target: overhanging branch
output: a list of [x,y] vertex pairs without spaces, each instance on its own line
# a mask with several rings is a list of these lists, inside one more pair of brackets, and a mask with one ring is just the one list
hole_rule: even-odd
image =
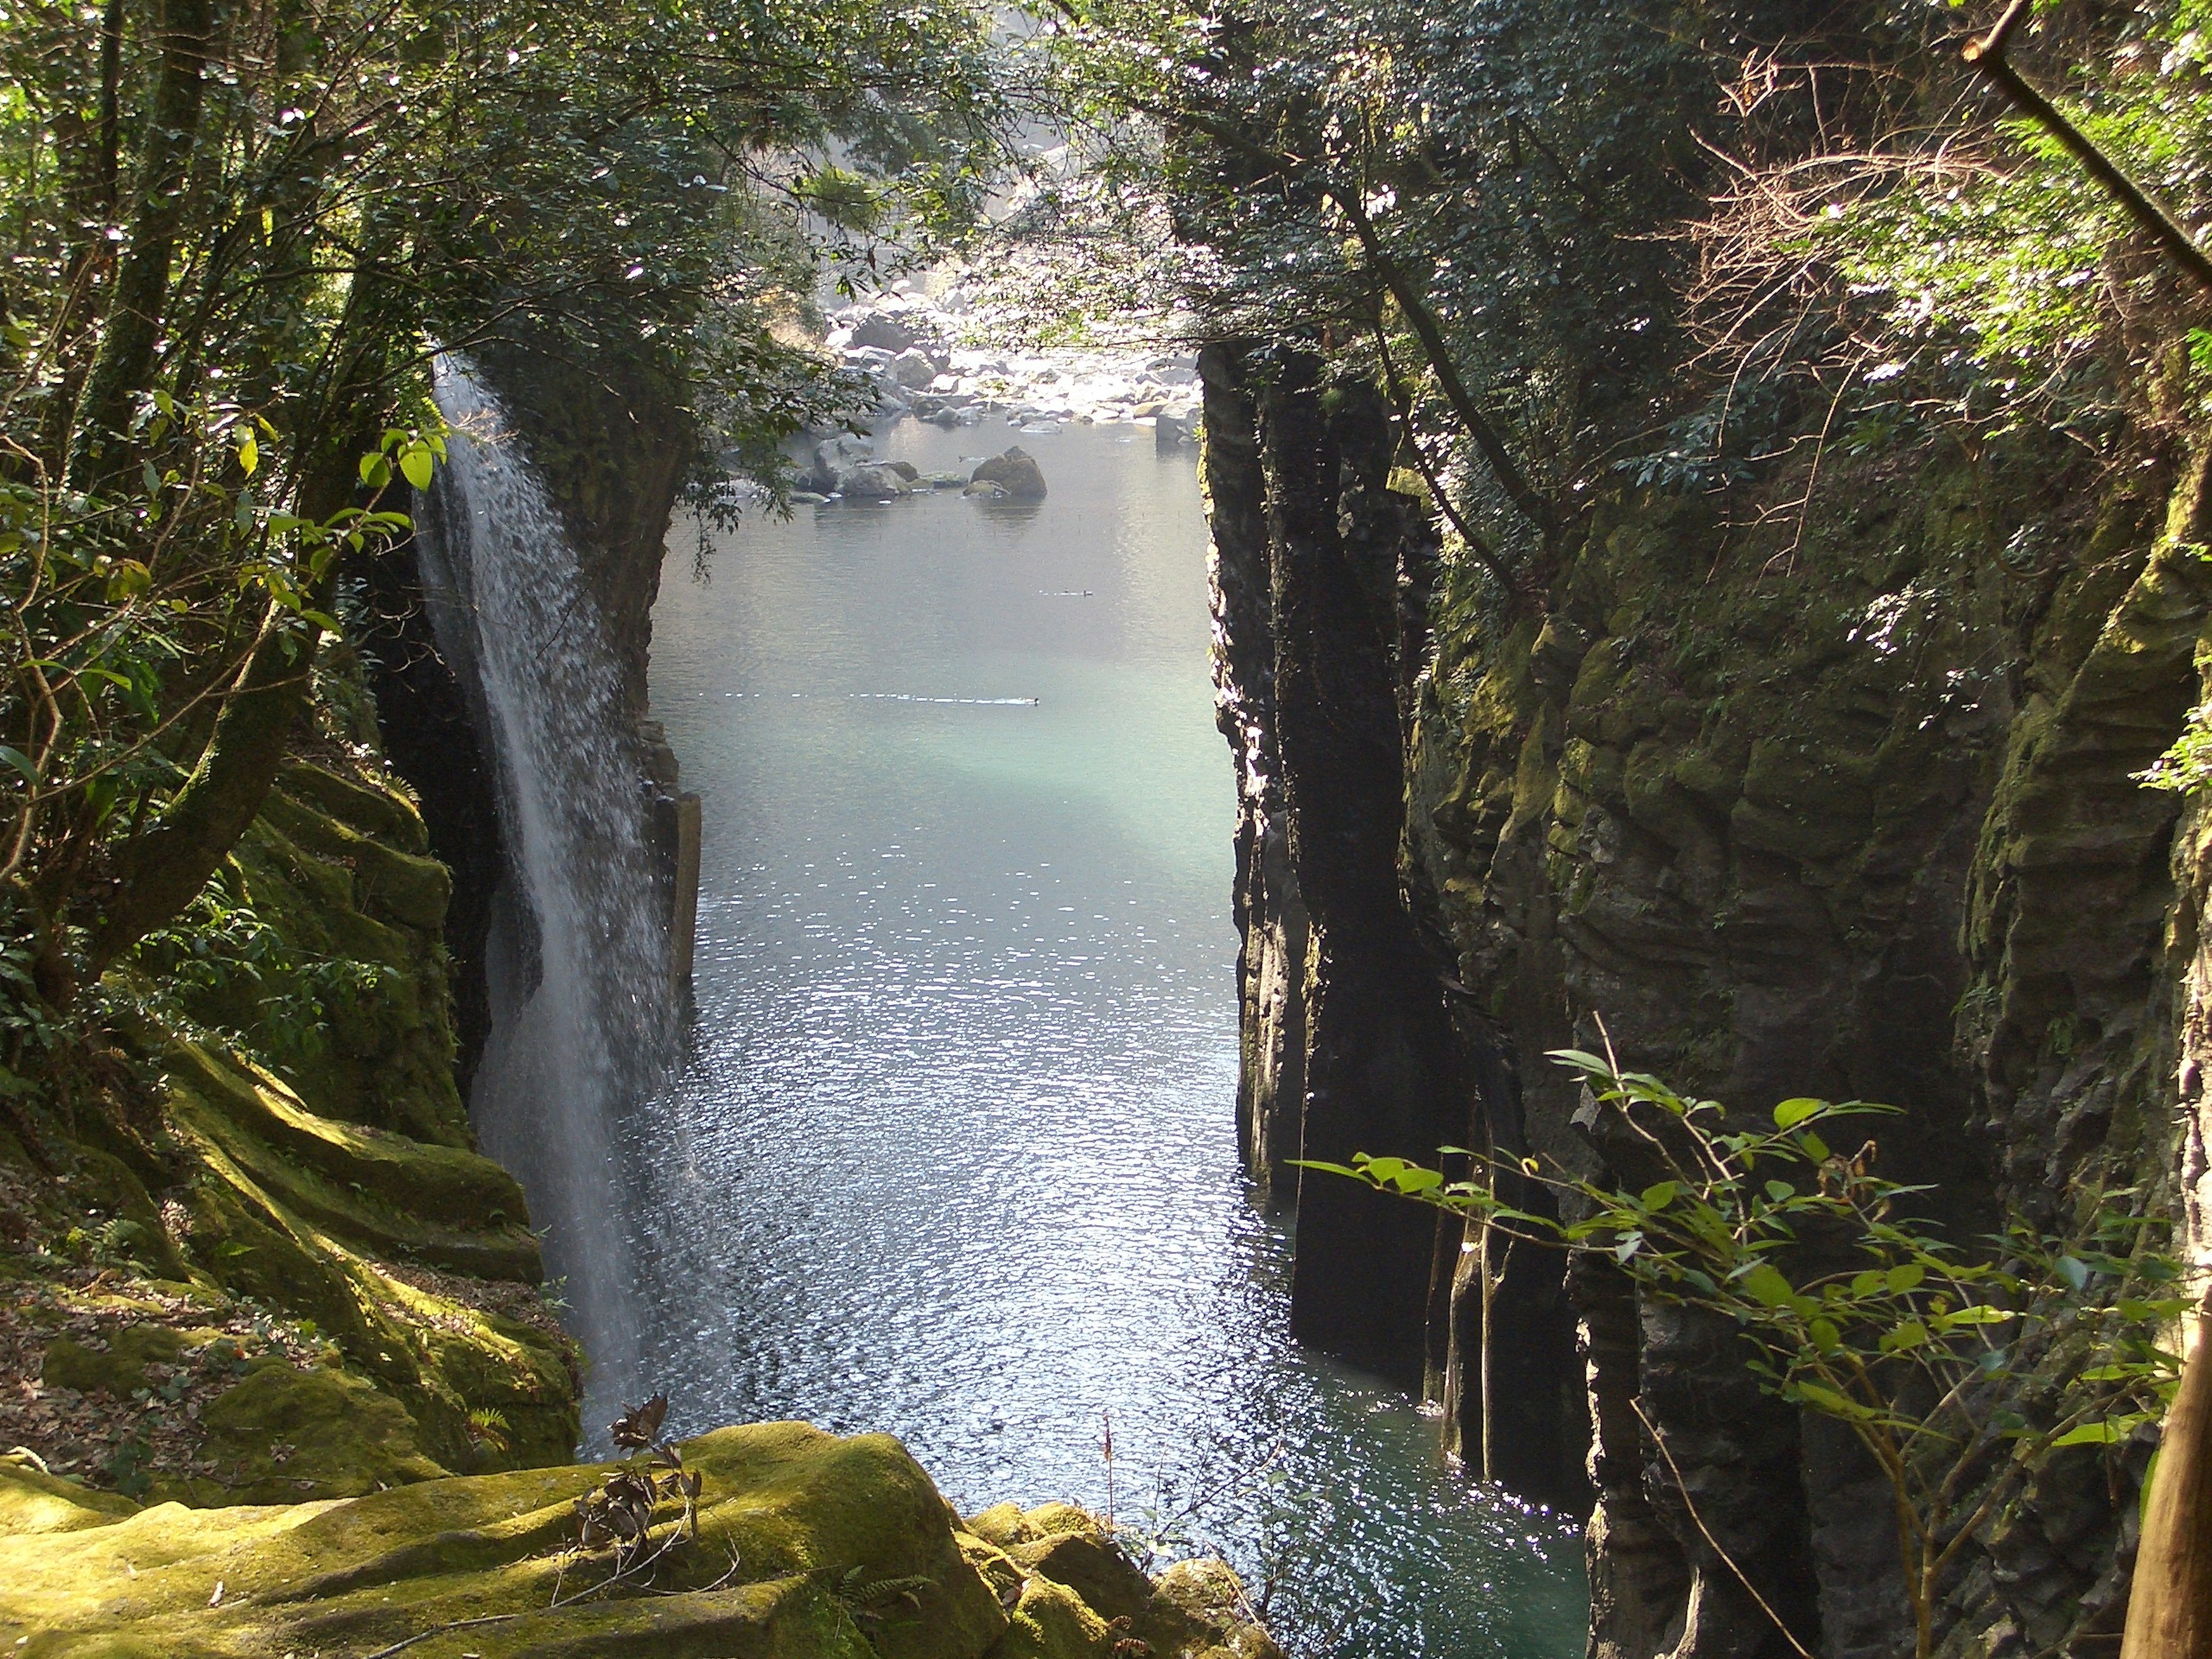
[[2172,214],[2131,179],[2059,109],[2023,78],[2004,55],[2012,33],[2028,9],[2032,0],[2014,0],[1987,35],[1968,42],[1961,52],[1965,62],[1997,88],[2014,106],[2030,117],[2073,155],[2094,180],[2119,204],[2136,226],[2203,288],[2212,291],[2212,261]]

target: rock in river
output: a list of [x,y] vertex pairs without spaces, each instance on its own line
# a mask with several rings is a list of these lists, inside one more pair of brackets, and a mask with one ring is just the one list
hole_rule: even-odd
[[988,459],[977,465],[970,477],[969,492],[978,494],[990,493],[976,486],[990,486],[1000,495],[1018,500],[1041,500],[1047,495],[1047,487],[1036,459],[1016,445],[998,457]]

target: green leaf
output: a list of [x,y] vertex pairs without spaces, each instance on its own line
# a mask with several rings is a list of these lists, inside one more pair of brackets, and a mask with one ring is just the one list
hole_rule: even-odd
[[1949,1324],[1956,1326],[1984,1326],[2003,1323],[2015,1316],[2004,1310],[1985,1305],[1975,1305],[1959,1309],[1944,1316]]
[[433,459],[428,447],[418,442],[404,450],[399,458],[400,468],[408,483],[418,490],[428,489],[431,482],[434,467]]
[[1762,1261],[1744,1273],[1741,1280],[1741,1287],[1761,1304],[1771,1309],[1790,1306],[1795,1301],[1796,1292],[1786,1278],[1770,1264]]
[[18,749],[0,744],[0,760],[17,770],[33,788],[40,782],[37,769],[29,758]]
[[1906,1351],[1926,1344],[1930,1340],[1926,1326],[1917,1319],[1905,1322],[1882,1336],[1879,1345],[1884,1352],[1893,1353]]
[[1579,1070],[1588,1073],[1608,1077],[1612,1076],[1612,1068],[1607,1061],[1585,1051],[1567,1048],[1547,1052],[1547,1056],[1567,1068]]
[[237,457],[241,471],[250,478],[258,468],[259,456],[258,443],[249,429],[242,434],[237,446]]
[[2104,1419],[2080,1425],[2055,1438],[2051,1443],[2053,1448],[2085,1444],[2112,1444],[2122,1439],[2146,1418],[2140,1413],[2124,1417]]
[[1796,1195],[1795,1188],[1789,1183],[1778,1180],[1770,1180],[1765,1183],[1765,1189],[1771,1200],[1777,1204],[1785,1203]]
[[2086,1290],[2091,1276],[2091,1270],[2087,1265],[2071,1255],[2059,1256],[2053,1264],[2054,1271],[2078,1293]]
[[1925,1279],[1925,1268],[1917,1263],[1907,1262],[1891,1267],[1884,1276],[1887,1289],[1893,1293],[1905,1294],[1917,1288]]
[[392,476],[390,463],[380,453],[369,453],[362,456],[360,465],[360,475],[363,483],[373,488],[380,489],[389,484]]
[[1662,1210],[1674,1201],[1679,1191],[1677,1183],[1671,1182],[1662,1182],[1646,1188],[1640,1195],[1640,1202],[1645,1209],[1652,1211]]
[[106,586],[107,597],[112,604],[125,602],[148,591],[151,584],[150,570],[142,562],[132,558],[118,561],[109,575]]
[[1842,1346],[1840,1334],[1836,1325],[1826,1317],[1815,1317],[1809,1322],[1808,1332],[1816,1348],[1824,1355],[1833,1354]]
[[1773,1117],[1778,1129],[1788,1131],[1808,1121],[1826,1109],[1827,1102],[1805,1097],[1787,1100],[1777,1105],[1773,1110]]
[[1803,1401],[1828,1414],[1849,1419],[1865,1419],[1876,1415],[1871,1410],[1838,1391],[1816,1383],[1801,1382],[1796,1385],[1796,1395]]

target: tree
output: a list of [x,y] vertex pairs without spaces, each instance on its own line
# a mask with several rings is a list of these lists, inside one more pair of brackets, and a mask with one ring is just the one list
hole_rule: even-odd
[[[613,352],[653,365],[697,416],[701,477],[710,450],[733,447],[773,481],[777,439],[856,402],[856,387],[807,351],[794,326],[823,260],[872,261],[875,228],[935,234],[973,212],[1005,121],[986,16],[961,0],[925,0],[891,16],[867,6],[711,0],[581,9],[529,1],[461,9],[371,1],[114,0],[96,12],[33,0],[0,22],[1,100],[0,568],[11,611],[0,714],[6,794],[0,922],[18,994],[63,1014],[80,987],[185,908],[252,819],[310,701],[320,641],[343,635],[334,598],[349,567],[406,529],[404,488],[422,486],[444,452],[428,387],[432,355],[516,337],[572,356]],[[25,1064],[21,1019],[7,1062]]]

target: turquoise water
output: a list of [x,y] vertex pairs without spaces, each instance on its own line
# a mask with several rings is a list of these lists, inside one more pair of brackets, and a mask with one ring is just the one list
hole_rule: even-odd
[[1192,459],[1155,456],[1149,429],[1099,426],[1017,438],[998,425],[948,433],[906,422],[882,439],[883,453],[933,471],[1017,441],[1039,458],[1052,493],[1034,507],[934,496],[814,507],[709,538],[702,582],[688,577],[696,532],[679,526],[653,623],[653,706],[705,806],[695,1055],[677,1086],[622,1126],[641,1370],[593,1378],[594,1422],[620,1395],[665,1388],[680,1431],[735,1419],[790,1417],[899,1435],[962,1508],[1072,1498],[1147,1534],[1221,1549],[1267,1599],[1270,1624],[1293,1652],[1564,1659],[1582,1654],[1586,1601],[1577,1528],[1466,1481],[1442,1464],[1433,1425],[1387,1387],[1300,1352],[1287,1338],[1287,1236],[1247,1204],[1236,1151],[1231,760],[1212,722],[1204,531]]

